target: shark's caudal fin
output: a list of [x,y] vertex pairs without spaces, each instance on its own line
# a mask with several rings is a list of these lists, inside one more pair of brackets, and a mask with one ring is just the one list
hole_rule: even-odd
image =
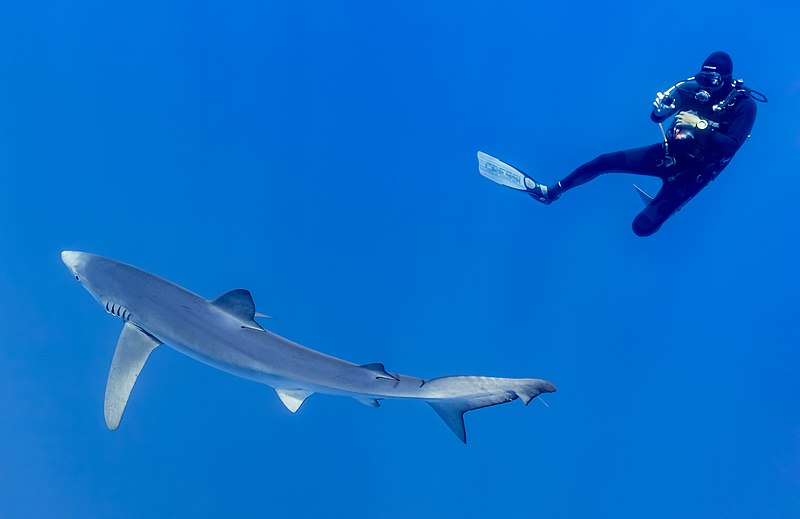
[[105,395],[104,412],[107,427],[111,430],[116,430],[119,425],[132,389],[139,374],[152,350],[161,344],[160,342],[131,323],[126,321],[117,343],[108,378]]
[[469,376],[440,377],[426,382],[425,387],[429,390],[434,390],[448,396],[441,398],[427,400],[428,404],[433,408],[462,442],[466,443],[466,432],[463,417],[464,413],[472,410],[512,401],[518,398],[526,405],[534,398],[542,393],[556,392],[556,387],[546,381],[538,379],[515,379]]

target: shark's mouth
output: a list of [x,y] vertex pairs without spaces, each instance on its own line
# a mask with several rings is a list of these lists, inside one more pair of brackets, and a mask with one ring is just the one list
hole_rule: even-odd
[[105,308],[108,313],[120,318],[124,321],[128,321],[132,313],[126,308],[120,304],[109,302],[105,302]]

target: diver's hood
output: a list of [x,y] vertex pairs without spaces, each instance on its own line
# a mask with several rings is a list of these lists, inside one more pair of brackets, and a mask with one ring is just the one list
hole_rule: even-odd
[[732,78],[733,66],[731,57],[726,53],[722,51],[718,51],[713,53],[704,61],[700,71],[695,76],[695,80],[698,85],[710,93],[715,93],[732,83]]
[[717,73],[723,76],[727,76],[732,77],[733,69],[732,59],[728,54],[722,51],[718,51],[711,54],[704,62],[701,69],[701,73]]

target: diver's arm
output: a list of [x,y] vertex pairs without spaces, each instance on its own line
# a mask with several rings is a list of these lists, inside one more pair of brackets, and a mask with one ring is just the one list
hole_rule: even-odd
[[708,143],[725,156],[733,156],[748,138],[754,124],[756,113],[756,104],[752,99],[748,98],[736,108],[736,112],[726,134],[712,130],[708,138]]

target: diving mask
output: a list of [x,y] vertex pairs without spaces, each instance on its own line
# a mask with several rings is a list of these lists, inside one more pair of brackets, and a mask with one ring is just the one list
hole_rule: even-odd
[[701,87],[713,90],[720,88],[724,83],[724,76],[717,72],[705,71],[701,71],[695,76],[695,80]]

